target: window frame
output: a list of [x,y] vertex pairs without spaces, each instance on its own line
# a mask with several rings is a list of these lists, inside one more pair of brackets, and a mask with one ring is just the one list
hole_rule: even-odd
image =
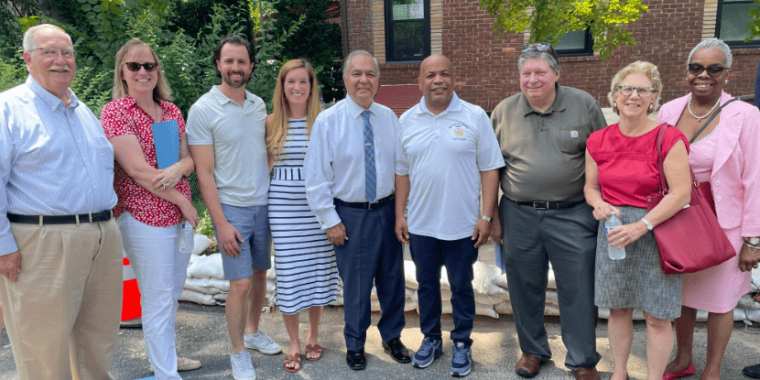
[[[715,30],[714,34],[716,38],[723,40],[727,45],[732,48],[760,48],[760,36],[756,39],[749,42],[739,41],[732,41],[724,40],[720,37],[721,28],[721,24],[723,12],[723,7],[725,4],[724,0],[717,0],[717,10],[715,24]],[[740,0],[738,1],[733,1],[728,4],[755,4],[754,0]]]
[[[431,40],[430,5],[430,0],[423,0],[423,13],[424,17],[422,19],[406,20],[393,20],[393,0],[384,0],[385,20],[385,32],[386,62],[398,62],[409,63],[420,62],[431,55]],[[393,30],[394,23],[406,23],[419,22],[423,21],[423,32],[425,40],[425,44],[422,57],[403,58],[403,57],[394,57]]]
[[593,39],[590,32],[590,28],[584,29],[584,47],[580,49],[557,49],[556,46],[554,47],[558,57],[571,57],[590,56],[594,56],[593,43]]

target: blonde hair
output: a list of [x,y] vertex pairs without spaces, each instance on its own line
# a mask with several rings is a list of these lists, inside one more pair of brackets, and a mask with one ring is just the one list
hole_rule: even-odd
[[270,128],[270,134],[267,138],[267,148],[272,154],[275,160],[279,160],[283,150],[285,141],[288,134],[288,119],[291,115],[291,111],[283,89],[286,76],[290,71],[301,68],[306,70],[311,88],[307,105],[307,118],[306,122],[307,130],[307,137],[309,137],[313,123],[321,110],[319,85],[312,65],[304,59],[303,58],[290,60],[284,64],[279,72],[273,97],[273,110]]
[[656,94],[656,99],[654,100],[652,109],[648,110],[648,114],[653,112],[659,108],[662,87],[662,83],[658,67],[651,63],[646,61],[637,61],[628,65],[616,73],[612,80],[611,89],[607,96],[610,103],[615,113],[619,114],[614,98],[618,95],[620,83],[630,74],[644,74],[652,83],[651,87],[653,93]]
[[122,78],[122,71],[124,68],[125,58],[129,52],[146,49],[150,52],[158,66],[156,70],[157,76],[157,83],[153,91],[153,100],[158,103],[173,100],[170,88],[163,74],[159,60],[156,54],[149,45],[136,38],[133,38],[123,45],[115,55],[114,86],[112,92],[112,99],[116,99],[125,97],[129,95],[128,91],[128,87],[126,83]]

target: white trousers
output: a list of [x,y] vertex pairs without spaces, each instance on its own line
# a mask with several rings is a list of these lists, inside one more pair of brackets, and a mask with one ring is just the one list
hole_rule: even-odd
[[190,257],[179,252],[180,224],[168,227],[155,227],[139,222],[127,212],[121,215],[117,221],[122,234],[124,249],[136,276],[141,297],[143,333],[147,351],[157,380],[182,380],[177,371],[177,364],[175,320],[178,308],[178,302],[187,274],[187,269]]

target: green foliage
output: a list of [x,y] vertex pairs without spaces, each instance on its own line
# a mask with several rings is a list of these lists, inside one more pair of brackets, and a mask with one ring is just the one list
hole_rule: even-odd
[[200,220],[197,225],[196,229],[196,233],[205,235],[210,238],[214,237],[214,230],[211,218],[208,212],[208,210],[204,210],[200,217]]
[[760,0],[755,0],[756,7],[752,8],[749,12],[749,15],[754,19],[747,26],[750,32],[750,36],[744,42],[748,42],[759,37],[760,37]]
[[21,60],[21,64],[4,59],[0,57],[0,92],[4,91],[23,83],[27,76],[27,71]]
[[101,70],[95,67],[83,66],[85,67],[78,67],[76,75],[71,87],[74,94],[86,104],[99,119],[100,113],[104,105],[110,101],[113,84],[113,67],[109,70]]
[[327,102],[344,98],[341,68],[342,42],[340,26],[327,21],[326,17],[327,5],[331,0],[280,0],[274,5],[278,12],[275,26],[278,31],[284,31],[299,20],[303,20],[303,24],[283,45],[286,59],[305,58],[313,64],[318,73],[318,79],[322,87],[322,98]]
[[625,24],[638,20],[643,12],[648,12],[648,7],[640,0],[480,0],[480,4],[490,15],[495,16],[494,27],[502,36],[510,32],[523,34],[526,28],[530,30],[530,42],[544,42],[557,43],[557,37],[571,31],[589,29],[594,41],[594,50],[599,52],[602,60],[608,58],[613,50],[622,45],[632,45],[636,43],[630,31],[624,29]]
[[241,9],[245,14],[234,20],[242,28],[238,34],[245,36],[247,39],[252,40],[254,33],[254,20],[251,14],[251,0],[164,0],[170,2],[173,9],[170,18],[172,25],[169,30],[173,32],[183,31],[186,35],[195,36],[204,30],[204,26],[213,22],[212,20],[216,7],[221,6],[232,9]]

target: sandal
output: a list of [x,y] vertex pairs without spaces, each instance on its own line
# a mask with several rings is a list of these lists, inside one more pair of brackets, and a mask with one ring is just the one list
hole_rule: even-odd
[[[318,344],[312,345],[308,345],[307,343],[306,348],[305,355],[307,360],[311,361],[315,361],[320,360],[322,356],[323,348]],[[317,356],[314,358],[310,358],[309,355],[311,352],[317,353]]]
[[[283,366],[286,372],[293,373],[297,372],[299,371],[301,367],[301,363],[300,354],[296,355],[289,355],[285,356],[283,363]],[[289,367],[290,364],[291,366],[294,362],[298,365],[294,367]]]

